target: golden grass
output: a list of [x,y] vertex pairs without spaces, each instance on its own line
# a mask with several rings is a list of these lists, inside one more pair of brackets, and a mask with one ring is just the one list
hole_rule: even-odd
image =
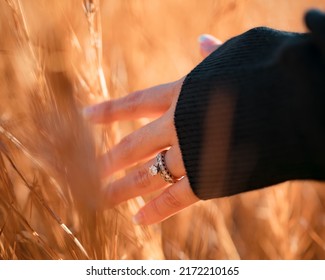
[[179,1],[149,1],[89,0],[53,1],[37,0],[33,1],[3,0],[0,4],[0,99],[0,259],[237,259],[313,259],[325,257],[325,188],[318,182],[288,182],[275,187],[222,199],[201,202],[159,225],[144,227],[134,226],[129,220],[146,198],[132,200],[111,210],[99,211],[95,206],[100,198],[101,183],[96,166],[96,156],[106,151],[124,135],[143,124],[146,120],[103,126],[89,126],[80,115],[80,109],[87,104],[124,95],[131,91],[156,84],[174,80],[184,75],[200,61],[196,39],[200,33],[212,33],[223,41],[256,25],[265,25],[282,29],[303,31],[302,16],[304,10],[310,6],[325,7],[324,1],[225,1]]

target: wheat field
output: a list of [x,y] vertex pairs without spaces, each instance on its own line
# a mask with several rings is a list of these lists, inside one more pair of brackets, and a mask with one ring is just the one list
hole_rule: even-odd
[[303,14],[310,6],[325,9],[325,0],[289,0],[285,1],[243,0],[153,0],[75,0],[61,1],[37,0],[33,1],[11,0],[0,0],[0,250],[0,259],[257,259],[325,259],[325,185],[319,182],[303,181],[286,182],[271,188],[198,203],[160,224],[145,227],[132,225],[131,217],[149,197],[141,197],[124,203],[113,209],[98,210],[97,206],[102,185],[123,175],[123,171],[104,182],[99,177],[96,158],[109,149],[124,136],[148,121],[144,119],[136,121],[94,126],[84,121],[79,111],[86,105],[125,95],[130,92],[157,84],[175,80],[187,74],[201,59],[196,38],[203,33],[210,33],[224,41],[253,27],[263,25],[289,31],[304,31]]

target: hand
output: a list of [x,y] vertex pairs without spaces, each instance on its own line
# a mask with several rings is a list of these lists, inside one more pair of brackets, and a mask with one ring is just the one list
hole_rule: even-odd
[[[147,203],[133,218],[134,223],[146,225],[159,222],[198,201],[190,186],[186,173],[174,125],[174,114],[177,101],[185,76],[177,81],[153,87],[135,92],[119,99],[104,102],[84,109],[84,114],[87,119],[95,123],[109,123],[114,121],[131,120],[143,117],[152,117],[157,119],[125,137],[105,155],[101,159],[103,175],[108,176],[115,172],[140,163],[122,178],[110,183],[105,190],[104,199],[106,205],[111,207],[136,196],[143,195],[159,190],[163,190],[159,195]],[[177,180],[174,184],[166,183],[161,176],[150,176],[149,167],[156,164],[156,154],[166,149],[165,162],[168,169]],[[204,57],[211,53],[221,45],[220,41],[209,35],[202,35],[199,40],[201,53]]]

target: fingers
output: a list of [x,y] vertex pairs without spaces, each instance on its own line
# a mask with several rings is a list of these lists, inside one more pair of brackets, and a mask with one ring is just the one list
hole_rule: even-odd
[[184,178],[169,187],[161,194],[157,197],[152,200],[143,207],[133,218],[133,222],[137,224],[147,225],[160,222],[165,219],[175,214],[181,210],[191,205],[199,200],[195,195],[192,190],[189,184],[187,177]]
[[[105,191],[104,207],[113,207],[121,202],[137,196],[144,195],[157,190],[162,189],[168,186],[169,184],[165,182],[163,178],[158,174],[155,176],[150,175],[149,171],[149,167],[156,164],[157,160],[154,158],[149,161],[135,168],[126,174],[126,176],[116,181],[109,184]],[[180,151],[178,146],[174,146],[165,153],[165,159],[166,165],[168,169],[175,178],[182,178],[185,174],[185,169],[182,163],[181,158]]]
[[123,178],[109,184],[105,191],[104,204],[104,208],[109,208],[113,207],[118,204],[129,199],[139,196],[144,195],[157,190],[162,189],[168,185],[158,173],[157,176],[151,176],[149,172],[149,167],[155,164],[157,160],[153,159],[146,163],[135,168],[126,174]]
[[89,120],[96,123],[108,123],[116,121],[137,119],[143,117],[156,117],[168,110],[174,99],[178,97],[184,78],[182,78],[174,82],[164,84],[156,86],[143,90],[137,91],[119,99],[107,101],[91,106],[84,108],[83,113],[84,117]]
[[222,42],[213,36],[208,34],[202,34],[199,38],[200,52],[204,59],[206,57],[222,45]]
[[100,159],[101,173],[104,176],[108,176],[119,170],[124,169],[138,162],[142,161],[163,149],[167,148],[173,145],[176,138],[176,134],[175,129],[169,114],[165,114],[164,116],[152,122],[130,134],[124,138],[104,156]]
[[[185,77],[184,77],[179,80],[173,82],[155,86],[144,90],[137,91],[126,96],[115,100],[106,101],[83,109],[83,114],[85,118],[95,123],[110,123],[119,120],[130,120],[145,117],[157,117],[167,111],[173,101],[177,99]],[[204,58],[221,46],[222,42],[211,35],[207,34],[204,34],[199,37],[200,51]]]

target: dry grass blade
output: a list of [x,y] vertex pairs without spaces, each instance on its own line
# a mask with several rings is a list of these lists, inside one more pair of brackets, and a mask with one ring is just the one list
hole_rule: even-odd
[[[36,240],[36,241],[48,255],[50,257],[53,259],[60,259],[56,252],[49,246],[48,245],[45,241],[32,227],[24,217],[24,216],[20,214],[20,212],[13,206],[15,205],[8,205],[15,215],[29,231]],[[3,202],[2,200],[2,202],[6,204],[6,202]]]
[[101,19],[99,5],[99,0],[84,0],[83,2],[85,14],[88,22],[88,26],[92,44],[96,51],[97,66],[97,70],[99,82],[101,88],[101,92],[104,98],[108,98],[109,96],[105,77],[102,64],[102,42],[101,35],[102,37]]
[[[21,172],[20,172],[15,164],[11,158],[6,154],[4,154],[10,164],[17,173],[27,187],[31,192],[38,200],[39,202],[42,206],[49,214],[60,226],[68,235],[73,241],[76,245],[78,249],[79,248],[86,258],[90,258],[89,257],[86,251],[80,242],[73,234],[69,228],[63,223],[61,219],[49,206],[46,202],[44,198],[40,194],[36,192],[34,187],[29,184],[26,179]],[[22,218],[22,215],[15,209],[14,209],[17,215],[18,213]],[[35,232],[33,231],[33,235],[40,236]],[[27,221],[23,221],[28,224]],[[28,225],[30,229],[32,227]]]

